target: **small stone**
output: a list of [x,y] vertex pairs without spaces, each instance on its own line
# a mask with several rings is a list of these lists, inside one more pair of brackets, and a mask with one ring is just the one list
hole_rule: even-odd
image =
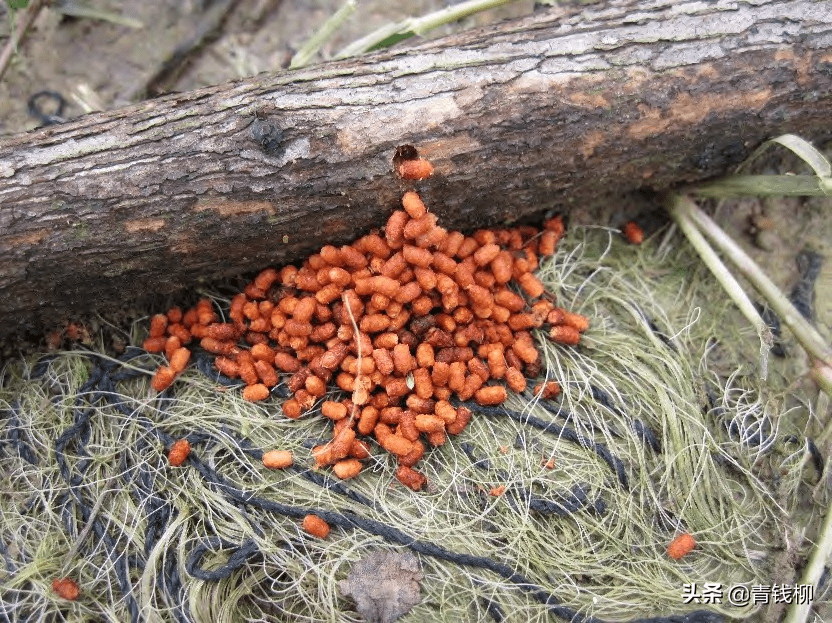
[[421,602],[420,587],[419,583],[423,577],[417,558],[410,552],[399,553],[383,551],[374,551],[353,565],[347,578],[339,583],[340,592],[355,599],[357,610],[367,623],[392,623],[407,613],[417,604]]

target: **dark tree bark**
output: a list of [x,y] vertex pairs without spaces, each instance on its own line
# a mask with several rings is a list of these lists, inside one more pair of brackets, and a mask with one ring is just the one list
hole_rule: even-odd
[[574,213],[574,206],[588,207],[640,188],[660,189],[725,173],[765,139],[789,131],[817,141],[828,138],[832,88],[832,1],[790,0],[703,2],[614,0],[600,5],[558,7],[529,17],[400,50],[168,96],[0,141],[0,310],[3,332],[53,324],[68,314],[132,304],[150,293],[170,293],[198,282],[296,260],[325,243],[344,243],[382,222],[397,203],[404,184],[392,174],[391,159],[398,144],[413,144],[437,166],[434,177],[416,184],[445,227],[466,229],[517,219],[553,206]]

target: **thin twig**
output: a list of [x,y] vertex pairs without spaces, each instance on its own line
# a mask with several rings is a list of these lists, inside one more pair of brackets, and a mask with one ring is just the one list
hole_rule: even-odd
[[1,80],[13,56],[19,45],[23,40],[26,33],[41,11],[47,4],[49,0],[35,0],[27,8],[19,20],[14,31],[6,45],[0,54],[0,78]]
[[684,215],[691,219],[696,225],[722,252],[726,254],[748,280],[762,295],[807,352],[827,366],[832,366],[832,351],[818,331],[807,321],[774,283],[767,277],[758,264],[689,198],[673,195],[669,201],[676,213]]
[[829,196],[831,191],[824,182],[824,178],[812,175],[736,175],[724,177],[713,182],[696,184],[689,191],[699,197],[724,198],[743,196],[754,196],[758,197],[775,196]]
[[332,36],[335,31],[343,25],[346,21],[355,11],[357,7],[357,0],[347,0],[320,28],[301,48],[292,58],[289,67],[291,69],[296,69],[306,65],[309,61]]
[[357,324],[348,301],[346,293],[342,294],[342,301],[349,317],[354,333],[353,338],[356,343],[357,354],[356,367],[355,385],[353,390],[352,411],[350,415],[350,426],[357,418],[358,404],[355,398],[358,387],[359,379],[363,377],[361,372],[362,366],[362,341],[360,338],[359,328]]
[[[832,552],[832,506],[829,506],[819,535],[819,539],[811,555],[800,582],[801,585],[812,585],[816,591],[827,560]],[[783,623],[805,623],[810,615],[812,604],[812,600],[794,600]]]
[[385,46],[385,42],[394,43],[414,35],[421,35],[441,25],[456,21],[473,14],[507,4],[514,0],[467,0],[420,17],[409,17],[398,22],[388,24],[352,43],[337,53],[336,58],[344,58],[361,54]]
[[668,208],[673,218],[702,259],[743,314],[751,323],[757,332],[761,342],[760,350],[761,360],[761,378],[765,379],[767,375],[768,356],[773,340],[771,331],[741,286],[702,235],[696,228],[690,216],[689,206],[685,206],[685,202],[694,203],[687,198],[677,195],[672,195],[668,202]]

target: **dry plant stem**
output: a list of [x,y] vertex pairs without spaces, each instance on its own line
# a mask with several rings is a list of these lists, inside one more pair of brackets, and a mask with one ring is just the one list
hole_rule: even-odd
[[762,144],[739,168],[738,173],[745,171],[758,157],[772,146],[779,145],[790,150],[813,169],[817,177],[828,178],[832,175],[832,167],[823,154],[810,143],[798,135],[790,134],[783,134]]
[[756,196],[828,196],[829,190],[823,186],[823,178],[812,175],[735,175],[725,177],[714,182],[698,185],[691,188],[691,192],[700,197],[723,198],[735,197],[739,195]]
[[3,76],[18,46],[22,41],[28,29],[37,17],[40,12],[47,4],[48,0],[36,0],[29,5],[21,17],[12,35],[0,55],[0,79]]
[[[359,329],[351,309],[351,308],[345,292],[341,298],[342,301],[349,317],[354,331],[354,337],[357,347],[356,370],[360,373],[362,364],[362,356],[363,356]],[[352,422],[356,419],[358,411],[358,407],[353,399],[352,409],[350,415],[350,421]]]
[[767,375],[768,354],[773,341],[770,329],[766,324],[741,286],[695,226],[685,203],[695,204],[687,198],[676,195],[671,195],[668,201],[668,208],[672,217],[705,263],[743,314],[752,324],[760,337],[761,373],[761,378],[765,379]]
[[[826,509],[827,511],[818,541],[799,584],[814,586],[816,590],[826,562],[832,550],[832,505]],[[803,623],[808,620],[813,602],[809,601],[802,603],[796,601],[791,606],[783,623]]]
[[706,214],[690,198],[673,195],[669,200],[672,213],[688,218],[726,254],[742,273],[763,296],[809,354],[818,359],[827,366],[832,366],[832,349],[825,343],[824,339],[810,323],[806,321],[779,289],[763,272],[761,268]]
[[109,11],[92,6],[88,6],[82,2],[75,2],[70,0],[66,0],[51,8],[63,15],[78,18],[99,20],[135,29],[143,28],[144,24],[138,20],[114,11]]
[[321,27],[302,47],[293,57],[291,60],[289,68],[294,69],[307,65],[309,61],[332,36],[335,31],[343,25],[346,21],[355,11],[357,7],[357,0],[347,0]]
[[390,23],[382,27],[347,46],[337,54],[336,58],[345,58],[365,53],[373,49],[394,35],[422,35],[430,30],[442,25],[462,19],[472,14],[510,3],[513,0],[469,0],[417,18],[409,17],[399,22]]

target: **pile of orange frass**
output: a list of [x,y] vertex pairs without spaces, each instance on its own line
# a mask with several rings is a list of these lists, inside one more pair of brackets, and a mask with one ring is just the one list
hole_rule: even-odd
[[[534,274],[540,256],[553,254],[564,227],[560,216],[546,222],[542,231],[529,226],[479,230],[470,236],[443,229],[415,191],[407,191],[402,198],[403,209],[394,211],[385,227],[342,247],[324,246],[299,267],[267,268],[231,300],[228,323],[221,322],[207,298],[185,313],[176,308],[152,318],[150,336],[142,345],[151,352],[165,352],[171,364],[158,369],[152,384],[160,392],[183,370],[190,354],[184,345],[198,338],[203,349],[216,355],[215,366],[222,374],[245,382],[244,398],[251,401],[265,400],[284,374],[292,396],[281,407],[286,418],[298,418],[337,385],[349,398],[322,401],[319,412],[334,421],[333,440],[312,450],[318,466],[330,465],[340,478],[356,476],[371,451],[370,438],[398,458],[397,479],[417,491],[427,482],[413,467],[429,446],[443,445],[447,434],[458,435],[472,418],[469,408],[452,406],[451,398],[495,406],[507,400],[506,386],[519,393],[540,373],[540,356],[529,330],[548,326],[550,339],[563,344],[576,345],[589,323],[585,317],[556,307]],[[556,382],[534,388],[548,396],[559,393]]]

